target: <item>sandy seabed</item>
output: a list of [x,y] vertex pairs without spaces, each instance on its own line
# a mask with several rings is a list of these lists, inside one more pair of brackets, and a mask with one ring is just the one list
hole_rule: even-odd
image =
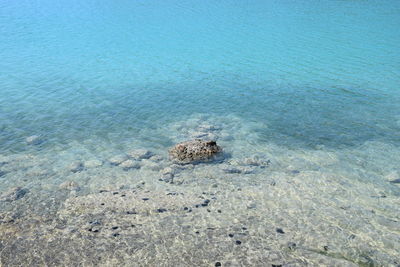
[[169,136],[174,143],[195,138],[215,140],[224,148],[223,155],[214,162],[179,165],[168,160],[167,147],[161,146],[146,147],[147,143],[137,139],[123,140],[122,149],[110,149],[107,140],[95,138],[62,146],[46,147],[40,150],[34,147],[27,152],[0,156],[0,261],[2,266],[319,266],[400,266],[400,190],[398,184],[389,182],[400,178],[400,149],[394,145],[371,141],[357,146],[337,149],[321,146],[313,148],[292,148],[272,143],[260,142],[256,129],[268,126],[241,120],[236,116],[214,117],[196,115],[186,120],[175,122],[156,129],[144,129],[143,136]]

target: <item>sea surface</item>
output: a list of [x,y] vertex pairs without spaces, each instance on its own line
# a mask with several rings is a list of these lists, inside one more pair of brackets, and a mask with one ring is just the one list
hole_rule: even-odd
[[[306,1],[274,0],[222,0],[218,1],[136,0],[95,1],[91,0],[1,0],[0,5],[0,266],[400,266],[400,0],[312,0]],[[193,164],[176,164],[168,157],[168,149],[177,143],[197,138],[216,141],[223,149],[222,157],[217,161]]]

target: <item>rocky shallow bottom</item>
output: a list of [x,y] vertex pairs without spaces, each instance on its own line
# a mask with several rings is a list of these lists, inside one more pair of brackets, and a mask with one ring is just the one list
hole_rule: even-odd
[[68,148],[33,149],[26,153],[0,156],[0,261],[3,266],[261,266],[400,266],[400,186],[392,181],[400,178],[397,163],[400,158],[400,150],[394,146],[377,142],[369,142],[353,148],[331,149],[322,146],[311,149],[292,149],[268,143],[260,143],[255,130],[260,125],[245,123],[236,118],[207,119],[197,117],[169,125],[159,131],[172,137],[171,144],[192,138],[215,139],[224,149],[224,155],[213,162],[194,164],[177,164],[169,160],[166,146],[147,147],[132,140],[125,141],[133,145],[107,151],[107,143],[102,144],[97,140],[71,144]]

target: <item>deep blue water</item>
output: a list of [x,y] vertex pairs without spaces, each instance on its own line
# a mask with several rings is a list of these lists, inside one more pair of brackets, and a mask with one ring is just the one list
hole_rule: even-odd
[[[119,133],[113,143],[130,136],[147,137],[140,135],[141,130],[183,119],[195,113],[214,115],[234,114],[246,121],[264,122],[266,126],[259,129],[260,142],[270,141],[289,146],[311,147],[318,145],[335,147],[350,146],[374,140],[400,145],[400,30],[400,1],[394,1],[173,1],[129,1],[25,0],[25,1],[0,1],[0,151],[7,152],[25,150],[24,138],[31,135],[42,135],[46,140],[46,146],[91,138],[105,138],[110,133]],[[169,144],[168,138],[160,137],[158,141],[165,145]]]

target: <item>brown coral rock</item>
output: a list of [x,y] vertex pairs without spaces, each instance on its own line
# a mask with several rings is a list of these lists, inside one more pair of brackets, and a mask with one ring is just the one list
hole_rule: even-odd
[[217,145],[216,141],[206,141],[198,139],[194,139],[196,140],[187,141],[177,144],[169,150],[170,157],[174,160],[183,163],[188,163],[196,161],[206,161],[211,159],[217,154],[222,151],[222,148]]

